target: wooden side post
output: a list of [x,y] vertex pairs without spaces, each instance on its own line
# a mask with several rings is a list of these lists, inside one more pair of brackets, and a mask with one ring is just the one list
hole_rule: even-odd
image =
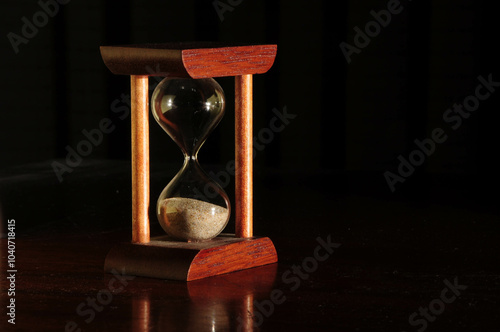
[[253,148],[252,144],[253,136],[253,120],[252,116],[253,108],[253,75],[247,74],[235,77],[235,165],[236,170],[235,179],[235,218],[236,222],[235,229],[236,237],[248,238],[253,236]]
[[148,243],[150,240],[149,209],[150,198],[149,179],[149,95],[148,76],[131,75],[131,129],[132,133],[131,137],[132,145],[132,243]]

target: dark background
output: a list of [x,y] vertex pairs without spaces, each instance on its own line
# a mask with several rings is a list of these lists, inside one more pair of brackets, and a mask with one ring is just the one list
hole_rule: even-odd
[[[450,204],[492,208],[497,202],[498,95],[494,93],[455,131],[442,119],[445,111],[474,92],[480,75],[499,81],[496,45],[498,29],[492,8],[480,1],[401,2],[402,9],[358,54],[353,53],[349,65],[339,45],[342,41],[354,46],[355,26],[364,30],[367,23],[374,20],[370,12],[386,9],[388,1],[352,2],[242,1],[219,16],[212,1],[73,1],[60,7],[16,53],[7,36],[12,32],[21,36],[25,16],[30,22],[43,8],[35,1],[2,1],[2,70],[0,138],[0,168],[4,177],[3,199],[8,206],[14,198],[5,187],[6,180],[16,176],[16,183],[42,181],[59,186],[81,174],[98,169],[101,161],[128,161],[130,157],[130,121],[113,111],[113,102],[129,94],[129,77],[112,75],[102,63],[99,45],[196,40],[278,44],[278,57],[268,74],[255,76],[254,134],[267,127],[275,109],[297,115],[255,158],[256,182],[266,182],[270,173],[275,188],[286,185],[306,186],[328,194],[361,193],[367,195],[423,201],[444,200]],[[234,88],[232,78],[217,79],[225,89],[228,103],[226,116],[200,152],[200,162],[218,171],[234,158]],[[386,170],[397,174],[399,154],[406,158],[417,148],[413,140],[428,138],[435,128],[443,128],[448,137],[404,183],[397,183],[393,194],[384,177]],[[111,118],[116,129],[102,140],[72,173],[64,173],[62,184],[58,181],[51,164],[55,159],[63,164],[70,148],[75,149],[85,137],[81,131],[97,129],[102,118]],[[180,168],[182,154],[151,118],[151,168],[165,164]],[[163,187],[166,183],[152,177],[152,186]],[[151,90],[159,82],[151,78]]]
[[[443,112],[474,92],[480,75],[500,81],[496,64],[498,27],[493,9],[484,1],[401,1],[401,14],[392,15],[390,24],[381,30],[359,54],[353,54],[349,65],[339,46],[342,41],[354,45],[355,26],[364,29],[367,22],[374,20],[369,11],[387,9],[387,1],[328,2],[324,1],[238,1],[219,18],[212,1],[73,1],[59,6],[58,10],[16,54],[7,36],[11,32],[22,35],[23,16],[31,22],[41,7],[36,1],[10,1],[2,2],[1,23],[3,40],[1,50],[0,168],[2,172],[2,200],[9,213],[17,213],[18,200],[8,183],[33,189],[38,182],[66,188],[78,176],[94,177],[104,161],[122,161],[125,166],[130,158],[130,120],[120,118],[112,109],[113,102],[129,92],[129,77],[112,75],[102,63],[99,45],[198,40],[279,44],[275,65],[267,74],[255,76],[254,133],[268,127],[274,108],[297,115],[255,158],[256,187],[261,183],[276,188],[305,186],[325,195],[361,194],[393,200],[406,199],[419,202],[442,201],[452,205],[496,212],[498,176],[498,92],[494,93],[455,132],[443,119]],[[234,90],[232,78],[217,79],[226,91],[228,105],[225,117],[200,152],[200,160],[208,169],[221,170],[234,156]],[[396,191],[392,193],[384,177],[386,171],[397,173],[399,154],[406,158],[416,147],[414,140],[430,137],[432,129],[444,128],[448,138],[404,183],[396,183]],[[72,173],[66,173],[61,184],[50,166],[55,159],[63,163],[70,147],[75,149],[84,137],[81,131],[98,128],[99,122],[108,116],[116,127]],[[151,159],[153,173],[167,164],[177,170],[181,164],[181,153],[169,138],[151,118]],[[159,179],[152,176],[152,186],[163,187],[173,171]],[[91,188],[84,188],[81,194],[95,195]],[[151,78],[152,89],[158,81]],[[124,176],[123,189],[129,180]]]
[[[428,137],[433,128],[444,126],[442,116],[445,110],[475,91],[478,75],[500,77],[495,71],[497,28],[493,10],[481,1],[442,1],[434,5],[426,1],[401,2],[403,9],[360,53],[352,55],[352,62],[348,65],[339,46],[342,41],[353,45],[354,26],[362,28],[374,18],[368,12],[386,9],[387,1],[337,2],[331,5],[324,1],[243,1],[231,11],[225,11],[222,23],[211,1],[72,1],[59,7],[59,12],[26,44],[21,44],[16,55],[6,35],[11,32],[21,35],[22,17],[32,18],[41,8],[36,1],[11,1],[2,3],[2,63],[0,168],[66,157],[66,146],[75,147],[83,137],[81,131],[96,128],[101,118],[111,117],[118,127],[88,158],[129,159],[129,121],[122,121],[110,110],[112,102],[123,93],[128,94],[128,78],[112,76],[101,61],[99,45],[196,40],[239,41],[253,43],[277,43],[279,49],[275,65],[268,74],[256,77],[255,131],[267,127],[273,108],[285,108],[299,117],[257,157],[257,164],[287,170],[315,172],[320,169],[381,172],[397,169],[397,155],[407,156],[414,148],[413,139]],[[417,173],[428,174],[458,174],[474,176],[481,182],[497,177],[494,148],[498,139],[496,132],[498,116],[495,107],[499,97],[494,93],[459,130],[450,134],[448,139]],[[232,105],[228,103],[227,118],[202,150],[202,161],[222,164],[232,156]],[[154,160],[177,160],[179,155],[170,151],[175,148],[153,122],[152,133]],[[232,80],[222,79],[229,102],[232,96]],[[414,180],[400,186],[408,187]]]
[[[278,44],[277,61],[268,73],[254,76],[254,133],[257,137],[279,110],[297,116],[256,155],[254,167],[254,233],[271,237],[279,255],[276,284],[288,298],[265,323],[262,330],[417,331],[408,321],[413,312],[441,294],[444,280],[456,279],[469,288],[429,327],[429,331],[498,331],[500,294],[498,255],[500,251],[498,148],[500,91],[495,92],[456,130],[442,120],[446,110],[475,92],[479,75],[500,82],[498,12],[492,2],[471,0],[401,0],[402,11],[348,63],[339,46],[343,42],[354,44],[356,26],[363,30],[373,18],[370,12],[386,9],[389,1],[295,1],[233,0],[234,7],[221,20],[211,1],[134,0],[122,1],[70,0],[15,53],[7,37],[10,32],[21,35],[25,16],[30,22],[42,9],[37,1],[1,0],[0,13],[0,225],[5,233],[5,220],[15,218],[19,267],[19,322],[32,330],[44,326],[49,330],[61,329],[67,320],[79,319],[74,307],[103,287],[103,262],[106,254],[115,243],[130,240],[131,189],[130,164],[130,118],[121,119],[112,106],[125,107],[121,96],[130,94],[129,77],[112,75],[102,62],[99,45],[203,40]],[[89,329],[129,329],[131,304],[148,288],[151,293],[151,321],[180,324],[190,305],[177,292],[185,283],[141,279],[102,313]],[[234,83],[232,78],[217,79],[227,93],[226,115],[201,150],[198,158],[206,171],[221,172],[234,157]],[[182,165],[182,153],[151,117],[151,205]],[[429,138],[435,128],[442,128],[449,139],[435,147],[435,152],[392,192],[383,174],[388,171],[398,174],[399,157],[407,158],[416,148],[414,141]],[[295,293],[278,277],[312,254],[318,237],[342,244]],[[95,130],[104,118],[110,118],[116,128],[59,182],[52,165],[55,160],[63,164],[68,153],[86,139],[82,131]],[[214,310],[190,316],[188,320],[218,317]],[[164,234],[151,213],[152,235]],[[224,187],[234,203],[233,179]],[[215,303],[218,291],[210,295],[205,303]],[[232,284],[243,287],[235,275]],[[225,231],[232,232],[234,219]],[[255,295],[259,301],[269,294]],[[152,77],[151,88],[159,81]]]

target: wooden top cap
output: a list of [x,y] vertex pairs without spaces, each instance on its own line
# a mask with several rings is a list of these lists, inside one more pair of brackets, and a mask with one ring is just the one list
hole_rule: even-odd
[[135,45],[107,46],[100,47],[102,57],[106,66],[113,74],[179,77],[190,77],[196,79],[200,78],[234,76],[265,73],[270,69],[274,62],[277,50],[277,45],[231,45],[208,42],[190,42],[186,43],[149,44]]

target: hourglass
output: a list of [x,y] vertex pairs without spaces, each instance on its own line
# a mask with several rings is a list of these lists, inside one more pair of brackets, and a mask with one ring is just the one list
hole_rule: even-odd
[[[278,262],[273,242],[268,237],[253,237],[252,146],[252,103],[253,75],[267,72],[273,64],[276,54],[277,45],[225,45],[199,42],[116,46],[101,46],[101,55],[108,69],[115,74],[131,76],[132,164],[132,243],[122,243],[112,248],[105,259],[105,272],[119,271],[124,274],[188,281]],[[224,77],[235,76],[235,203],[233,209],[224,190],[204,172],[197,159],[197,153],[210,133],[222,118],[226,106],[223,90],[212,77]],[[179,147],[184,155],[184,163],[181,169],[165,188],[155,204],[151,206],[166,235],[150,239],[149,211],[150,207],[149,184],[149,129],[148,119],[149,105],[148,76],[164,76],[163,81],[156,87],[151,100],[151,108],[154,118]],[[235,217],[235,234],[221,234],[233,210]]]

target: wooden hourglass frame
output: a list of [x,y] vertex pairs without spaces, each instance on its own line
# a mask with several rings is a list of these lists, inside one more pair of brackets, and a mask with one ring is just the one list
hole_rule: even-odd
[[[132,243],[122,243],[111,249],[106,258],[104,267],[107,272],[118,271],[123,274],[188,281],[260,266],[277,262],[277,255],[273,243],[268,237],[253,237],[253,205],[252,174],[253,154],[252,141],[253,75],[267,72],[273,65],[277,49],[277,45],[260,45],[230,46],[212,43],[194,43],[151,44],[116,46],[101,46],[101,54],[105,64],[112,73],[131,76],[132,166]],[[185,242],[171,240],[167,235],[150,239],[150,224],[149,217],[150,197],[149,180],[149,76],[158,76],[194,79],[235,76],[235,212],[235,235],[222,234],[211,240],[204,242]]]

